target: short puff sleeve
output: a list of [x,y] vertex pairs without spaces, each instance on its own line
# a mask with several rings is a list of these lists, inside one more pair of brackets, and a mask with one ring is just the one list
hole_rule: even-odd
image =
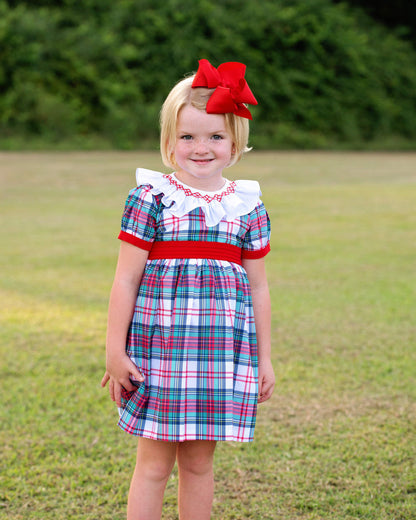
[[245,235],[242,250],[242,259],[257,259],[266,256],[270,250],[270,237],[271,229],[270,220],[264,205],[261,201],[249,214],[250,219],[249,224],[249,229]]
[[151,193],[152,187],[148,185],[140,186],[131,190],[127,198],[121,222],[121,229],[118,238],[132,244],[145,250],[150,251],[156,234],[156,225],[159,206],[157,198]]

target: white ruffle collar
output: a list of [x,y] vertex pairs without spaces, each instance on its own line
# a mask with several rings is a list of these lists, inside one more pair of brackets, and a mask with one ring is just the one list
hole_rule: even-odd
[[216,225],[222,220],[231,221],[252,211],[260,201],[261,192],[258,182],[249,180],[226,181],[222,189],[215,192],[199,191],[184,184],[178,180],[174,174],[165,174],[155,171],[140,168],[136,169],[136,180],[138,185],[152,185],[152,194],[157,195],[163,193],[162,203],[168,208],[171,214],[177,217],[181,217],[197,208],[201,208],[204,214],[206,224],[209,228]]

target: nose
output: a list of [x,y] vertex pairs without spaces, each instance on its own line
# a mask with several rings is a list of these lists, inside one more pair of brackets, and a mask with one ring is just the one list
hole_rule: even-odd
[[202,154],[206,154],[208,151],[208,144],[205,139],[198,139],[195,144],[195,153],[202,155]]

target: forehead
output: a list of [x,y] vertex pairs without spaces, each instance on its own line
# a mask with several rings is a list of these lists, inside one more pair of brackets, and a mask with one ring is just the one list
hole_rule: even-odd
[[210,131],[226,131],[225,115],[221,114],[209,114],[190,105],[185,105],[180,111],[178,115],[177,126],[177,131],[182,131],[188,129]]

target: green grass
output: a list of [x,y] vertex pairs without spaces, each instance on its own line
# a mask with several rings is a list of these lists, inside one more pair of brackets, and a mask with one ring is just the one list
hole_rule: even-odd
[[[273,399],[260,407],[254,444],[219,444],[216,457],[216,494],[213,518],[225,520],[268,519],[410,520],[416,518],[416,317],[416,154],[375,153],[251,153],[229,172],[230,178],[258,178],[273,223],[272,250],[267,262],[273,303],[273,356],[279,382]],[[0,237],[2,248],[0,259],[1,450],[0,519],[113,520],[124,518],[127,490],[134,465],[136,441],[116,428],[116,412],[105,390],[99,388],[104,365],[104,343],[107,301],[118,251],[117,235],[123,201],[134,180],[134,167],[160,168],[158,154],[126,152],[80,153],[0,153]],[[175,520],[177,475],[174,471],[167,488],[164,519]]]

